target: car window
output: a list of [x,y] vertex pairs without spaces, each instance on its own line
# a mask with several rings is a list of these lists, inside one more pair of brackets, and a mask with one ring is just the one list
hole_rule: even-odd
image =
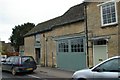
[[15,59],[14,63],[17,64],[19,63],[19,57],[15,57]]
[[96,70],[99,70],[107,72],[120,72],[120,61],[119,63],[120,59],[120,58],[115,58],[117,59],[113,59],[106,62],[97,67]]
[[6,60],[6,62],[9,62],[10,61],[10,57],[9,56]]
[[32,57],[22,57],[22,62],[29,62],[34,61]]
[[10,57],[10,62],[13,63],[14,61],[14,57]]

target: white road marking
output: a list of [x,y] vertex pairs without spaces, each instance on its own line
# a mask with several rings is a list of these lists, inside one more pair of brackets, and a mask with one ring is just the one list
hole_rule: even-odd
[[28,76],[36,78],[40,78],[39,79],[41,78],[33,75],[28,75]]

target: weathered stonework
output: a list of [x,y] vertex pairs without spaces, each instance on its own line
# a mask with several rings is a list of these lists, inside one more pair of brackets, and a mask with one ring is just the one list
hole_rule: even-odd
[[[87,18],[88,36],[88,40],[89,63],[89,67],[93,66],[94,59],[93,52],[93,42],[92,38],[99,37],[104,37],[108,36],[107,41],[106,46],[107,44],[108,57],[110,57],[114,56],[119,55],[120,51],[120,21],[117,22],[119,23],[115,25],[105,26],[101,26],[101,17],[100,6],[97,5],[100,3],[95,2],[91,2],[87,4]],[[51,30],[45,31],[38,33],[36,33],[40,35],[40,41],[41,47],[40,45],[41,50],[41,54],[40,63],[41,65],[46,66],[56,67],[57,65],[56,57],[57,51],[57,49],[56,38],[63,37],[65,37],[79,35],[79,36],[84,35],[85,37],[85,30],[86,24],[85,26],[85,21],[78,21],[76,22],[62,25],[56,26],[58,27],[53,27]],[[25,37],[25,55],[31,55],[35,58],[36,58],[35,51],[35,39],[34,35],[31,35],[33,36]],[[118,16],[118,20],[120,20],[120,9],[119,11],[120,5],[120,1],[117,6]],[[42,25],[43,29],[45,28]]]
[[45,61],[46,64],[46,59],[45,60],[44,62],[44,55],[45,57],[46,58],[46,53],[48,57],[47,58],[47,62],[48,64],[46,65],[51,66],[56,66],[57,65],[56,62],[56,51],[57,53],[56,49],[57,50],[55,38],[61,36],[69,35],[73,34],[73,35],[77,33],[80,34],[82,32],[84,32],[84,23],[77,22],[79,23],[76,23],[68,25],[60,26],[59,28],[55,28],[51,31],[44,33],[40,34],[43,35],[43,34],[46,36],[43,37],[42,35],[41,38],[42,44],[41,42],[42,46],[41,48],[42,52],[41,51],[42,55],[42,63],[43,65]]
[[24,40],[25,45],[24,43],[25,47],[25,55],[29,56],[33,56],[35,59],[35,55],[34,44],[35,41],[34,36],[28,36],[30,37],[26,37]]
[[[119,41],[118,43],[118,33],[119,29],[118,31],[119,24],[115,25],[107,26],[102,27],[104,26],[101,26],[101,17],[100,6],[97,5],[100,3],[95,2],[97,3],[93,2],[95,3],[88,3],[87,8],[87,18],[88,24],[89,36],[90,34],[89,38],[96,37],[100,37],[109,36],[110,38],[108,40],[107,46],[108,50],[107,54],[108,52],[108,57],[110,57],[118,55],[118,49],[119,51],[118,45]],[[89,55],[90,67],[93,63],[92,59],[93,61],[93,53],[92,55],[93,51],[91,50],[94,50],[90,48],[89,51]],[[119,18],[120,16],[118,12],[118,14]],[[90,41],[91,43],[93,42],[91,41]],[[118,7],[116,8],[119,9]],[[117,11],[120,12],[119,10]]]

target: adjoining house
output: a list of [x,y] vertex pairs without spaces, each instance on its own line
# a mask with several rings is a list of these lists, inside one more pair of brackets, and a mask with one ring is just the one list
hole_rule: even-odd
[[77,70],[77,69],[86,67],[86,60],[85,39],[85,34],[84,25],[85,27],[84,18],[84,4],[80,4],[72,7],[65,13],[61,16],[55,18],[39,24],[29,32],[26,34],[25,41],[25,54],[28,55],[33,55],[37,62],[42,65],[45,66],[55,66],[59,68],[71,70]]
[[119,52],[119,48],[120,46],[118,45],[120,42],[119,38],[118,37],[120,34],[119,32],[120,28],[119,30],[120,24],[120,2],[116,2],[111,0],[104,2],[99,3],[101,2],[96,2],[88,3],[87,6],[87,19],[89,40],[89,59],[91,66],[94,65],[95,65],[104,60],[110,57],[115,56],[120,54]]
[[[95,2],[91,2],[87,3],[85,2],[72,7],[66,12],[63,15],[47,21],[40,23],[25,35],[24,41],[25,55],[32,55],[35,59],[38,64],[42,66],[49,66],[67,70],[76,70],[81,69],[95,65],[105,59],[112,56],[118,55],[119,48],[118,41],[120,21],[119,22],[120,16],[120,11],[118,10],[120,7],[120,2],[106,1],[108,2],[101,3]],[[86,36],[88,35],[88,47],[86,46],[87,40]],[[85,32],[88,31],[88,33]],[[86,29],[87,26],[87,31]]]

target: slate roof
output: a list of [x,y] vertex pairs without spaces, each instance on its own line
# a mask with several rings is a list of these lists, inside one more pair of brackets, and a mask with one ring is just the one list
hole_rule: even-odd
[[40,23],[37,25],[24,36],[28,36],[43,32],[51,30],[53,30],[51,29],[62,25],[73,23],[76,22],[83,20],[84,20],[84,4],[82,3],[83,4],[79,4],[70,8],[70,9],[61,16],[54,18],[44,22]]

